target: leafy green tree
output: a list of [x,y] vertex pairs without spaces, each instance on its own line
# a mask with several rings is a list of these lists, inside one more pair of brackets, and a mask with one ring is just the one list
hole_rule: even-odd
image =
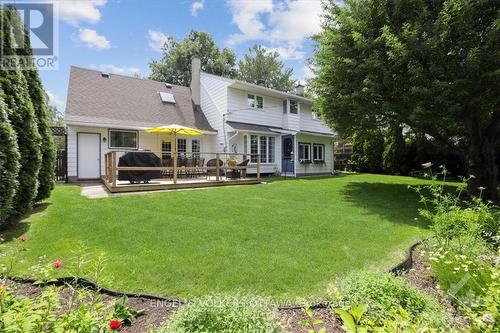
[[385,145],[383,155],[383,168],[386,173],[395,174],[405,174],[409,171],[408,168],[405,168],[405,160],[406,156],[405,151],[405,140],[403,136],[402,129],[400,125],[394,124],[396,125],[391,126],[387,132],[385,139]]
[[294,80],[292,80],[293,70],[292,68],[285,68],[283,62],[279,60],[280,54],[276,51],[268,50],[260,45],[255,45],[250,48],[242,61],[239,61],[238,68],[238,78],[244,81],[256,84],[260,84],[270,88],[285,91],[292,91],[294,88]]
[[[40,147],[41,157],[41,163],[38,175],[38,184],[37,195],[35,200],[38,201],[48,198],[55,184],[55,173],[56,151],[49,120],[49,110],[47,94],[44,90],[37,68],[33,66],[32,68],[23,70],[22,72],[26,79],[31,102],[32,102],[36,119],[37,127],[41,137],[41,143]],[[24,35],[24,47],[20,49],[20,55],[29,57],[33,56],[30,39],[30,35],[26,32]],[[13,11],[10,16],[11,22],[16,23],[19,29],[24,29],[24,26],[17,11]]]
[[[48,117],[50,126],[60,127],[64,126],[64,116],[60,113],[56,107],[52,105],[48,105]],[[48,96],[45,96],[46,100],[49,100]]]
[[[38,186],[38,174],[41,162],[41,155],[40,150],[41,138],[37,126],[35,113],[31,102],[26,79],[18,67],[12,70],[0,69],[0,87],[4,92],[4,100],[7,106],[9,120],[13,128],[17,135],[17,142],[20,155],[20,168],[18,176],[19,186],[13,201],[13,206],[14,218],[26,213],[30,210],[36,197]],[[0,31],[0,40],[2,44],[4,55],[15,56],[17,55],[11,51],[13,43],[9,22],[14,15],[18,16],[17,11],[4,9],[4,7],[0,6],[0,16],[2,24]]]
[[496,146],[500,140],[500,80],[498,72],[500,65],[500,2],[484,0],[403,1],[399,0],[346,0],[342,6],[328,5],[322,32],[314,38],[317,43],[314,59],[316,76],[311,83],[318,96],[318,106],[324,118],[345,136],[365,128],[387,128],[394,123],[399,123],[415,131],[431,137],[442,146],[455,147],[465,146],[466,150],[462,152],[468,162],[469,173],[476,175],[469,184],[469,194],[476,194],[479,186],[485,187],[484,195],[490,199],[498,199],[498,167],[495,162]]
[[151,71],[150,79],[167,82],[174,84],[188,86],[191,79],[191,59],[194,55],[201,57],[202,70],[208,73],[222,76],[230,78],[234,78],[236,74],[235,66],[236,62],[236,56],[234,52],[227,48],[220,49],[212,38],[209,33],[193,30],[188,34],[181,42],[177,42],[174,38],[169,37],[163,48],[163,58],[159,61],[154,60],[149,63]]
[[384,149],[384,138],[382,132],[377,129],[357,132],[352,136],[353,152],[351,159],[359,171],[363,172],[380,173],[382,170],[382,160]]
[[11,125],[7,115],[7,107],[3,99],[3,93],[0,88],[0,227],[2,227],[8,222],[9,218],[12,214],[13,202],[14,196],[18,187],[19,157],[16,134]]

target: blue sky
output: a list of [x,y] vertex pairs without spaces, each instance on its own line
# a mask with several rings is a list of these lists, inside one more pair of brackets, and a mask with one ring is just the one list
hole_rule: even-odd
[[241,58],[250,46],[257,43],[278,51],[286,65],[293,68],[295,80],[308,78],[311,74],[306,65],[306,59],[311,55],[312,43],[307,37],[319,31],[321,7],[320,0],[90,0],[82,1],[59,0],[59,69],[54,71],[41,71],[42,80],[51,100],[51,104],[64,112],[70,66],[73,65],[127,75],[149,76],[148,62],[152,59],[161,59],[160,48],[166,36],[172,36],[177,39],[181,39],[192,29],[209,32],[220,47],[230,47]]

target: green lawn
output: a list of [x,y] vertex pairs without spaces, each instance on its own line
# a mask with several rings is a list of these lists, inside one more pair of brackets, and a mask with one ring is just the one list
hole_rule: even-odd
[[214,292],[228,293],[243,292],[290,299],[298,297],[321,295],[335,276],[366,267],[382,270],[387,270],[401,259],[409,245],[428,234],[426,228],[417,220],[418,197],[406,186],[420,184],[425,181],[414,178],[364,174],[324,178],[275,181],[269,184],[124,196],[92,200],[82,197],[78,186],[57,186],[47,204],[25,220],[26,224],[10,237],[26,233],[29,238],[26,262],[17,267],[17,274],[26,274],[26,267],[36,262],[39,255],[47,255],[50,260],[61,258],[66,264],[72,250],[84,240],[90,250],[105,252],[108,258],[106,274],[110,278],[109,286],[121,290],[152,293],[180,297],[192,297]]

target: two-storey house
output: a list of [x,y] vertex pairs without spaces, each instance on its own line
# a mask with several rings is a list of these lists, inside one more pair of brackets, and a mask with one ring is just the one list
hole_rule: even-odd
[[[285,174],[295,176],[332,173],[333,169],[333,132],[312,112],[313,101],[302,96],[302,86],[298,86],[295,94],[284,92],[245,82],[204,73],[199,58],[194,57],[192,61],[192,78],[190,87],[177,86],[168,83],[113,74],[75,67],[71,68],[65,117],[68,135],[68,176],[70,180],[101,178],[105,171],[104,154],[116,150],[121,152],[143,150],[152,151],[161,158],[170,158],[175,143],[177,153],[201,156],[205,153],[245,154],[249,156],[251,166],[260,158],[260,174]],[[176,124],[201,130],[202,134],[195,136],[176,136],[148,133],[147,128]]]

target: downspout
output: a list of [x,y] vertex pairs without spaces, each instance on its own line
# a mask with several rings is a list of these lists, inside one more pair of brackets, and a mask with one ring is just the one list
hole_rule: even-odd
[[229,139],[228,137],[228,142],[229,142],[239,134],[239,131],[236,131],[234,135],[232,135]]

